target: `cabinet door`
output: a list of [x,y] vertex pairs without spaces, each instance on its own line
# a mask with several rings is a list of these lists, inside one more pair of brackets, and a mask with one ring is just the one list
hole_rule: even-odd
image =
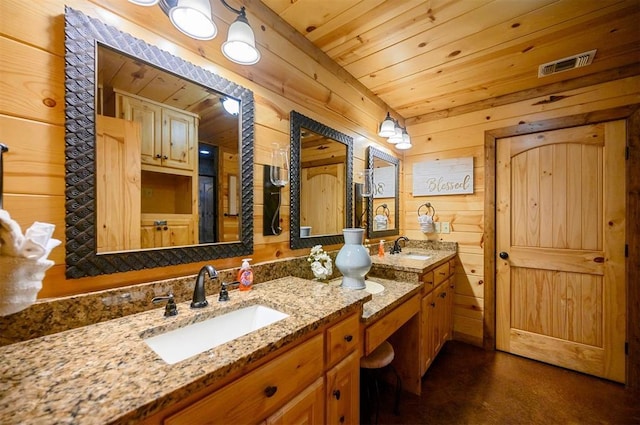
[[446,304],[445,302],[446,309],[445,313],[446,335],[446,340],[451,340],[453,337],[453,314],[455,294],[455,279],[453,275],[448,279],[447,284],[447,297],[445,298]]
[[304,390],[281,409],[266,420],[266,425],[281,425],[304,424],[324,424],[325,396],[324,379],[321,377]]
[[148,248],[153,248],[167,246],[169,245],[169,228],[168,223],[160,224],[156,220],[144,219],[141,222],[141,246],[143,249]]
[[142,248],[153,248],[190,245],[195,244],[194,221],[192,216],[185,215],[185,217],[174,216],[172,217],[147,217],[142,219],[141,224],[141,244]]
[[195,147],[196,133],[195,120],[193,116],[188,115],[168,109],[162,109],[162,166],[176,168],[187,170],[193,170],[195,163]]
[[420,374],[424,375],[434,358],[433,344],[434,312],[435,304],[433,300],[434,294],[430,292],[422,298],[421,315],[420,342]]
[[359,374],[360,370],[359,355],[359,351],[355,351],[327,372],[326,402],[327,408],[327,423],[332,424],[359,424]]
[[195,243],[194,226],[194,222],[192,217],[188,217],[183,219],[173,219],[170,221],[168,237],[168,244],[162,246],[176,246],[191,245]]
[[433,292],[433,301],[434,305],[432,313],[432,350],[434,357],[439,351],[442,345],[443,334],[445,302],[446,292],[444,289],[444,285],[440,284]]
[[142,164],[155,165],[162,165],[162,145],[161,147],[162,118],[161,114],[162,108],[157,105],[138,99],[122,95],[118,95],[120,101],[116,103],[121,110],[118,115],[127,120],[133,121],[140,124],[140,156]]

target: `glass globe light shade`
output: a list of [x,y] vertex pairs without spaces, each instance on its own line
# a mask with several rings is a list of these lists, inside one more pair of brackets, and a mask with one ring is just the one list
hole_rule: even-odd
[[255,36],[245,16],[241,14],[231,25],[229,28],[227,39],[222,45],[222,51],[225,57],[234,62],[243,65],[251,65],[257,63],[260,59],[260,54],[255,45]]
[[190,37],[201,40],[209,40],[214,38],[217,34],[217,28],[213,22],[211,16],[211,6],[208,0],[178,0],[177,5],[169,10],[169,17],[174,26],[179,30]]
[[380,126],[380,129],[378,134],[380,137],[384,137],[387,138],[393,136],[395,133],[395,122],[391,117],[389,113],[388,112],[386,117],[383,121]]

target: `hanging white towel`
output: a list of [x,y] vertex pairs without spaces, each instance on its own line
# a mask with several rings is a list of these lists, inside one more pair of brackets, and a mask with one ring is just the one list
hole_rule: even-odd
[[12,219],[7,211],[0,209],[0,315],[4,316],[21,311],[34,303],[42,286],[42,281],[46,271],[55,263],[47,258],[52,249],[59,245],[60,241],[51,237],[55,228],[52,224],[36,222],[23,235],[19,225]]

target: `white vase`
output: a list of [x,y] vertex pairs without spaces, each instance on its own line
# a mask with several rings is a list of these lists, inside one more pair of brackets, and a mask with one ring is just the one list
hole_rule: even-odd
[[343,232],[345,244],[338,253],[336,258],[335,265],[343,275],[341,287],[353,289],[364,289],[366,286],[364,277],[370,269],[372,264],[368,251],[362,244],[364,233],[364,228],[345,228]]

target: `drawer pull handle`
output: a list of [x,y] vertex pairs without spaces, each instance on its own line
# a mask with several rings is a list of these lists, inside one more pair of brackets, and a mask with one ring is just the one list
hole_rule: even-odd
[[433,302],[429,304],[432,305],[430,306],[435,308],[436,304],[437,303]]
[[439,296],[444,299],[447,295],[447,294],[446,292],[442,292]]
[[341,395],[340,390],[334,390],[333,395],[336,399],[336,400],[340,400]]
[[267,386],[264,391],[265,394],[268,398],[273,396],[277,391],[277,386]]
[[345,421],[345,417],[346,416],[342,415],[339,420],[340,423],[344,423]]
[[353,336],[351,335],[346,335],[344,338],[345,341],[347,342],[351,342],[353,340]]

